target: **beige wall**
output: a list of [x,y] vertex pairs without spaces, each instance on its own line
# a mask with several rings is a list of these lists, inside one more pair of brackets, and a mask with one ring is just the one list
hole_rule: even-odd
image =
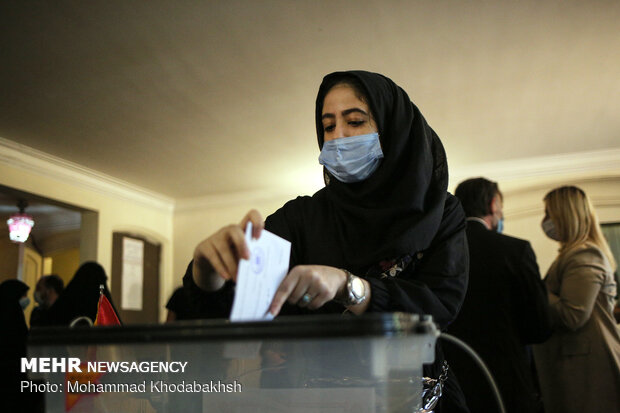
[[46,258],[48,257],[52,259],[52,264],[51,273],[56,274],[61,277],[64,282],[65,286],[71,281],[80,264],[80,257],[79,248],[67,249],[69,250],[56,251],[47,255]]
[[[96,252],[97,260],[110,276],[112,257],[112,232],[117,231],[128,231],[144,235],[162,244],[162,253],[160,271],[162,279],[162,290],[160,296],[160,304],[170,294],[172,286],[172,203],[167,207],[165,202],[152,199],[153,207],[149,205],[149,197],[139,193],[133,196],[130,189],[124,188],[121,193],[108,182],[100,184],[91,177],[83,178],[79,172],[69,168],[63,168],[53,164],[47,165],[39,160],[31,160],[27,155],[11,154],[14,158],[7,162],[0,162],[0,184],[73,205],[98,212],[98,235]],[[68,175],[75,175],[76,180],[62,178]],[[115,282],[111,278],[110,283]]]

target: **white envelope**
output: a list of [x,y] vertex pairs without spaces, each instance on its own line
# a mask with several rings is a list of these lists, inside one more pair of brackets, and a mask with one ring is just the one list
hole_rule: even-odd
[[252,239],[252,223],[247,224],[245,237],[250,253],[250,260],[241,259],[238,268],[235,296],[230,317],[230,321],[241,321],[272,320],[273,316],[268,311],[278,287],[288,272],[291,244],[290,242],[266,230],[262,231],[259,239]]

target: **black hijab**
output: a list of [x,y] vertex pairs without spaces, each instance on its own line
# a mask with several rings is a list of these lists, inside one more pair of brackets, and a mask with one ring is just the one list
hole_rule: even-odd
[[396,258],[428,248],[436,233],[441,221],[447,192],[448,174],[446,155],[440,140],[417,108],[410,100],[406,92],[385,76],[363,71],[329,73],[323,80],[316,100],[316,124],[319,148],[323,146],[322,108],[324,99],[329,90],[341,81],[353,78],[364,88],[368,104],[377,125],[384,156],[380,166],[368,179],[357,183],[342,183],[332,176],[328,185],[321,191],[329,204],[325,225],[334,225],[339,244],[347,246],[343,251],[345,260],[354,267],[376,264],[379,260]]
[[95,321],[100,293],[100,285],[104,285],[104,293],[112,304],[111,296],[107,288],[107,276],[102,266],[95,262],[86,262],[80,266],[73,277],[54,304],[49,308],[49,319],[51,324],[56,325],[69,325],[76,317],[85,316],[90,318],[93,323]]
[[27,356],[26,345],[28,330],[23,311],[18,301],[29,289],[28,285],[18,280],[11,279],[0,283],[0,329],[2,336],[0,340],[0,386],[1,390],[0,405],[0,411],[11,411],[17,409],[3,409],[3,406],[19,406],[22,411],[29,411],[30,394],[21,392],[19,386],[21,381],[29,379],[25,373],[20,372],[20,359]]
[[29,289],[28,285],[18,280],[12,279],[4,281],[0,285],[0,324],[3,331],[11,330],[11,332],[16,332],[25,335],[27,331],[27,328],[23,311],[19,302],[20,298],[24,296]]
[[13,279],[4,281],[0,285],[0,303],[6,303],[13,302],[18,304],[21,297],[23,297],[29,289],[28,285],[27,285],[21,281]]

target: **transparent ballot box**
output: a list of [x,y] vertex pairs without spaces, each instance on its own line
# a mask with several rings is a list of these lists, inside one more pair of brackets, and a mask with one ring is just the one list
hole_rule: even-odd
[[437,332],[431,319],[401,313],[346,317],[335,315],[282,317],[270,322],[233,323],[222,320],[209,320],[168,324],[113,327],[42,329],[32,331],[28,347],[29,375],[35,386],[24,391],[45,391],[46,412],[170,412],[179,413],[202,412],[252,413],[265,412],[330,412],[415,412],[420,409],[422,388],[422,365],[433,362]]

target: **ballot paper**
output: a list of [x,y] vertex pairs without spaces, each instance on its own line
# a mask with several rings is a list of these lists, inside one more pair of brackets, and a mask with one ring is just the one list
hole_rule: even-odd
[[270,320],[274,317],[268,311],[278,287],[288,272],[289,264],[291,243],[276,235],[266,230],[261,231],[260,239],[252,239],[252,224],[248,223],[246,229],[245,240],[250,252],[250,260],[241,259],[238,268],[235,296],[230,317],[230,321],[243,321]]

